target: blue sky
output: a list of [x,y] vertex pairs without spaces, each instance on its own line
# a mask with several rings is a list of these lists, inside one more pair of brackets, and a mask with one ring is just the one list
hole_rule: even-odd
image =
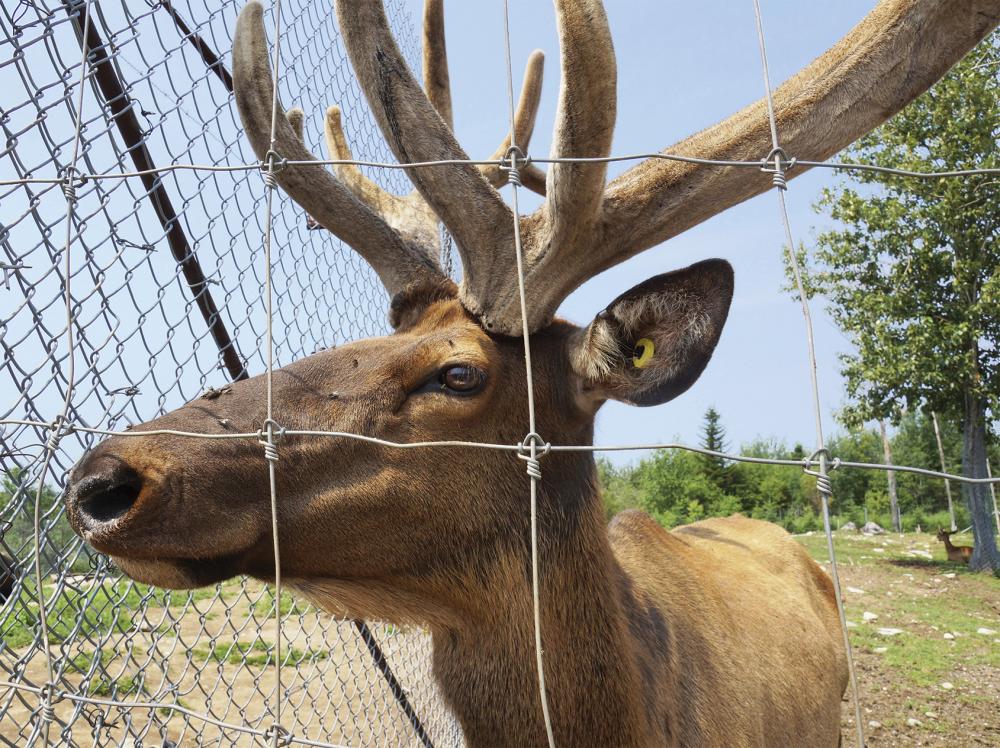
[[[561,314],[582,325],[619,293],[649,277],[709,257],[726,257],[736,268],[737,285],[732,312],[714,359],[697,385],[672,403],[646,410],[609,403],[598,418],[597,443],[697,442],[703,413],[712,404],[722,413],[731,449],[759,435],[812,446],[815,436],[801,311],[782,289],[782,240],[776,196],[771,192],[746,203],[588,282],[565,302]],[[106,427],[142,421],[227,381],[168,251],[138,180],[82,188],[77,212],[90,218],[72,241],[78,314],[78,384],[74,402],[79,416]],[[763,95],[752,1],[606,0],[618,58],[618,121],[614,153],[655,152],[719,120]],[[114,3],[103,6],[103,26],[115,29],[118,63],[151,132],[147,142],[157,163],[245,163],[253,160],[228,95],[161,13],[145,10],[134,19]],[[384,303],[373,275],[353,251],[338,247],[324,232],[305,232],[300,210],[281,198],[276,206],[278,326],[275,349],[280,364],[332,343],[385,330]],[[164,178],[189,234],[253,374],[262,371],[263,312],[259,305],[263,188],[256,174],[176,172]],[[50,248],[29,216],[37,210],[44,225],[62,226],[66,206],[57,186],[29,191],[41,195],[36,208],[28,203],[28,190],[13,190],[0,207],[0,221],[11,230],[9,244],[31,269],[23,271],[46,324],[39,325],[17,286],[0,291],[19,366],[28,372],[24,396],[8,385],[18,416],[24,402],[35,402],[46,419],[63,398],[49,373],[63,354],[60,276],[51,268],[59,246]],[[503,136],[508,122],[502,0],[448,0],[446,13],[457,135],[473,157],[490,155]],[[320,154],[319,112],[333,100],[345,106],[345,127],[357,154],[382,160],[390,157],[353,87],[329,6],[309,1],[288,16],[281,85],[284,101],[310,111],[306,140]],[[10,65],[0,68],[0,79],[11,103],[36,101],[10,109],[11,130],[20,132],[16,154],[33,174],[51,176],[66,155],[73,128],[72,107],[60,105],[62,65],[72,67],[79,50],[68,23],[59,23],[47,49],[33,43],[20,73]],[[773,82],[779,83],[832,45],[874,5],[874,0],[821,3],[762,0]],[[547,155],[558,88],[558,46],[551,3],[546,0],[511,0],[512,54],[518,83],[528,54],[538,47],[547,53],[546,85],[531,154]],[[824,417],[829,431],[833,412],[844,400],[837,353],[850,348],[817,304],[814,310]],[[787,196],[795,239],[807,242],[826,222],[809,207],[834,176],[825,169],[792,180]],[[110,149],[109,129],[89,89],[85,99],[85,170],[117,172],[125,158]],[[201,32],[225,50],[236,6],[212,15]],[[394,0],[388,5],[408,7],[414,24],[419,24],[424,0]],[[397,191],[405,187],[402,173],[371,174]],[[139,385],[139,396],[114,395],[126,385]],[[16,174],[10,156],[0,167],[5,178]],[[192,8],[194,21],[206,23],[204,9]],[[96,287],[113,300],[106,311]],[[147,242],[157,250],[148,254],[134,248]],[[612,177],[629,165],[611,166]],[[529,194],[524,210],[538,205]]]
[[[731,447],[761,435],[812,446],[815,439],[803,319],[798,304],[780,290],[784,282],[781,259],[783,238],[774,192],[755,198],[591,280],[564,302],[561,314],[583,324],[619,293],[652,275],[710,257],[723,257],[735,265],[737,284],[732,310],[715,356],[699,382],[676,401],[646,410],[610,403],[601,412],[595,438],[598,443],[631,443],[674,439],[697,442],[703,411],[711,404],[721,411]],[[613,149],[616,154],[657,151],[721,119],[764,94],[751,0],[704,0],[694,3],[671,0],[606,1],[618,62],[618,121]],[[490,154],[502,135],[507,117],[502,2],[449,2],[445,8],[457,136],[471,156]],[[830,47],[873,7],[872,0],[840,0],[835,3],[761,0],[772,80],[775,86]],[[548,154],[558,86],[558,48],[552,3],[533,0],[510,1],[515,84],[519,83],[526,57],[536,47],[547,53],[543,103],[530,153]],[[843,403],[844,393],[837,353],[851,348],[819,304],[813,308],[825,430],[833,428],[832,412]],[[817,170],[791,181],[787,196],[794,239],[805,242],[830,223],[810,208],[822,188],[835,180],[830,170]],[[408,0],[415,22],[419,22],[423,0]],[[628,165],[616,165],[612,177]]]

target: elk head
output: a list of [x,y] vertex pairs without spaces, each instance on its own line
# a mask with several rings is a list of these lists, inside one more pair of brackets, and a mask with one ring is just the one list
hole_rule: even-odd
[[[286,429],[350,432],[400,443],[455,439],[497,444],[518,444],[527,431],[525,372],[513,229],[520,222],[539,432],[552,443],[590,444],[595,411],[609,398],[644,406],[662,403],[688,389],[704,368],[719,338],[734,288],[729,264],[714,259],[648,280],[615,299],[585,328],[554,318],[559,302],[588,278],[770,187],[769,176],[753,169],[719,168],[655,159],[637,165],[607,185],[601,163],[554,163],[546,174],[522,165],[522,182],[546,195],[545,204],[531,215],[515,216],[497,192],[501,171],[462,163],[408,169],[417,193],[402,198],[384,193],[352,166],[301,165],[277,171],[277,182],[315,220],[355,249],[374,267],[390,296],[393,334],[314,354],[274,373],[274,418]],[[335,580],[338,602],[349,616],[431,620],[468,612],[469,590],[495,574],[524,573],[528,533],[525,467],[513,454],[489,449],[395,448],[348,438],[288,436],[280,440],[277,485],[283,571],[292,580]],[[198,586],[244,572],[266,578],[273,574],[267,469],[257,442],[132,435],[107,439],[76,465],[67,501],[72,526],[134,578],[168,587]],[[777,90],[774,101],[784,150],[804,161],[828,158],[926,89],[998,22],[998,0],[884,0],[840,43]],[[354,69],[384,136],[400,162],[469,161],[453,133],[440,0],[426,1],[423,90],[408,69],[390,33],[381,0],[336,0],[339,23]],[[556,0],[562,68],[553,157],[603,157],[609,153],[615,114],[615,56],[600,0]],[[287,160],[315,161],[302,142],[302,112],[279,116],[271,144],[272,83],[260,4],[252,1],[240,14],[233,49],[236,98],[247,135],[262,160],[271,149]],[[600,516],[592,457],[582,452],[547,455],[538,503],[541,544],[563,543],[583,517]],[[265,382],[258,376],[136,428],[216,433],[257,431],[265,421]],[[668,149],[676,155],[758,161],[772,149],[766,107],[761,101]],[[529,64],[513,139],[526,152],[540,90],[542,58],[536,53]],[[440,269],[437,220],[454,236],[465,274],[457,287]],[[336,107],[324,118],[331,158],[350,159]]]

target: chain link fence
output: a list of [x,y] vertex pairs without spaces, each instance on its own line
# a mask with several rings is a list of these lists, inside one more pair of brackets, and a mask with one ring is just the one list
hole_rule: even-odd
[[[23,746],[36,736],[43,687],[81,696],[53,704],[50,741],[62,745],[247,745],[272,724],[275,604],[282,617],[284,729],[310,740],[355,745],[458,744],[460,730],[437,696],[430,672],[430,638],[424,631],[335,621],[252,580],[240,579],[190,593],[160,591],[127,580],[72,533],[64,517],[61,493],[68,468],[101,437],[73,430],[59,440],[42,494],[39,556],[54,672],[49,685],[34,577],[33,503],[49,436],[48,428],[9,421],[50,421],[71,388],[68,423],[116,430],[144,422],[250,372],[263,371],[266,319],[260,304],[264,190],[255,171],[163,171],[137,178],[78,182],[71,231],[75,382],[68,381],[62,257],[66,206],[60,185],[26,182],[0,188],[0,345],[3,351],[0,393],[0,466],[0,680],[19,686],[0,688],[0,745]],[[228,166],[254,162],[231,97],[228,60],[238,3],[106,0],[92,5],[86,28],[81,0],[21,2],[0,8],[0,119],[4,140],[0,161],[5,180],[68,174],[81,78],[85,77],[77,173],[106,175],[187,163]],[[325,231],[312,231],[292,201],[280,201],[274,212],[275,361],[279,365],[346,340],[385,332],[386,294],[368,265]],[[304,136],[319,152],[322,112],[333,102],[343,107],[345,128],[360,159],[392,160],[350,71],[330,4],[292,0],[283,8],[282,94],[314,116]],[[387,9],[407,59],[418,61],[418,40],[402,0],[389,0]],[[401,171],[376,170],[369,175],[390,190],[409,188]],[[160,708],[132,709],[108,705],[119,700],[158,703]],[[233,731],[216,721],[253,729]]]

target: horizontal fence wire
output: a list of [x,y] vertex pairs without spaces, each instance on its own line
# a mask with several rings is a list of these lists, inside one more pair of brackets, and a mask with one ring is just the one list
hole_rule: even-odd
[[[798,459],[764,457],[712,450],[676,442],[660,442],[625,444],[568,445],[546,442],[538,446],[544,452],[607,452],[675,450],[686,451],[731,461],[752,464],[764,464],[811,469],[819,466],[820,460],[815,456]],[[348,439],[398,449],[457,448],[497,450],[525,454],[528,446],[523,443],[510,444],[461,440],[444,440],[409,442],[399,442],[352,432],[296,429],[280,429],[281,437],[316,437]],[[247,432],[215,433],[161,429],[115,431],[104,429],[66,425],[63,430],[123,438],[166,436],[215,440],[260,440],[265,434],[261,431]],[[828,459],[828,469],[834,470],[839,468],[904,472],[968,484],[1000,484],[1000,477],[972,478],[963,475],[904,465],[843,460],[832,454]],[[50,422],[9,419],[0,419],[0,426],[7,424],[28,425],[40,428],[51,428]]]
[[[516,162],[520,167],[532,164],[574,164],[615,163],[653,159],[680,162],[711,167],[773,169],[774,160],[741,160],[709,159],[662,152],[649,152],[615,156],[593,157],[533,157],[529,155],[517,158]],[[879,173],[907,178],[928,179],[942,179],[961,178],[982,175],[1000,175],[1000,168],[975,168],[959,170],[925,172],[849,162],[800,160],[792,156],[782,165],[786,175],[798,168],[814,168]],[[307,160],[279,159],[275,163],[279,168],[324,165],[330,166],[353,165],[386,170],[403,170],[454,165],[472,165],[505,167],[511,165],[508,159],[479,160],[473,159],[452,159],[412,162],[387,162],[358,159],[313,159]],[[230,165],[200,164],[171,164],[152,169],[101,174],[78,173],[74,178],[79,185],[90,181],[119,180],[180,171],[229,172],[253,172],[266,171],[267,165],[264,161],[252,161],[247,163]],[[55,176],[0,180],[0,186],[35,184],[59,185],[66,182],[66,176]]]
[[[271,333],[275,366],[350,339],[385,333],[386,294],[361,258],[325,232],[310,230],[302,211],[274,196],[274,261],[262,272],[265,198],[258,177],[269,165],[253,159],[243,137],[226,69],[239,2],[20,2],[0,10],[0,82],[13,104],[0,113],[5,142],[0,159],[17,177],[0,180],[1,346],[7,398],[0,402],[0,560],[10,568],[11,589],[0,600],[0,745],[24,745],[45,716],[56,742],[70,746],[159,740],[164,745],[237,745],[271,737],[277,699],[286,703],[284,742],[312,746],[415,744],[413,713],[421,720],[435,746],[462,744],[461,731],[433,685],[428,632],[372,623],[371,634],[403,688],[391,687],[364,634],[243,577],[205,590],[180,593],[153,589],[125,578],[69,530],[62,506],[63,479],[39,481],[50,458],[59,477],[101,436],[260,440],[268,434],[124,430],[118,424],[141,423],[229,382],[233,360],[249,371],[270,370]],[[511,165],[671,160],[714,168],[794,169],[815,168],[878,172],[903,178],[948,179],[1000,174],[1000,169],[919,172],[832,161],[814,162],[770,154],[759,161],[704,159],[664,152],[590,158],[520,158],[508,161],[452,160],[400,164],[391,160],[349,70],[330,5],[284,0],[279,90],[309,113],[339,103],[358,160],[270,161],[272,169],[318,164],[363,166],[388,190],[405,192],[402,170],[456,164]],[[738,462],[801,468],[891,470],[970,484],[999,482],[909,466],[845,461],[823,454],[797,460],[718,452],[678,443],[612,445],[498,444],[458,440],[399,443],[362,434],[277,428],[279,437],[347,439],[395,449],[493,449],[532,459],[549,452],[684,450]],[[419,56],[404,0],[388,0],[389,18],[411,64]],[[74,203],[68,234],[80,258],[66,276],[60,240],[68,198]],[[36,486],[42,511],[39,544],[29,534]],[[274,317],[261,318],[260,299],[273,280]],[[72,124],[74,96],[88,97],[79,129]],[[79,167],[68,157],[75,132],[82,138]],[[83,7],[91,7],[95,44],[81,23]],[[40,635],[38,596],[43,598],[49,642]],[[284,675],[278,691],[265,674],[278,667]],[[56,419],[52,404],[66,398],[67,412]],[[71,333],[77,340],[68,353],[59,343]],[[318,147],[321,135],[306,128],[306,140]],[[36,560],[43,573],[38,583],[29,571]],[[65,292],[70,302],[68,324],[61,306]],[[55,671],[46,675],[46,651]]]

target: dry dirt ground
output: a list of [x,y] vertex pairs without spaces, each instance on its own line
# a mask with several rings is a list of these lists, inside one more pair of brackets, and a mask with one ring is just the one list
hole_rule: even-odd
[[[1000,746],[1000,579],[988,574],[975,574],[947,561],[942,547],[931,534],[892,534],[870,537],[839,531],[836,542],[839,570],[855,661],[867,743],[871,746]],[[849,696],[843,705],[844,745],[851,745],[855,733],[854,706]],[[827,559],[825,538],[820,534],[798,537],[818,561]],[[968,536],[956,536],[956,543],[972,544]]]
[[[102,627],[100,650],[80,633],[52,647],[64,688],[80,696],[176,705],[230,724],[248,725],[262,731],[271,726],[275,681],[273,654],[276,630],[273,614],[273,595],[258,582],[226,582],[219,596],[212,590],[196,592],[194,601],[185,605],[130,605],[128,596],[114,625]],[[350,622],[337,622],[287,598],[283,601],[282,652],[282,725],[299,737],[353,746],[420,746],[413,730]],[[51,744],[73,746],[142,746],[160,748],[167,740],[178,746],[254,746],[271,744],[262,738],[217,726],[166,708],[83,708],[64,698],[55,704],[56,723],[51,729]],[[423,631],[373,625],[373,633],[436,745],[452,746],[456,727],[442,706],[430,675],[430,639]],[[0,689],[0,745],[26,745],[39,697],[26,692],[12,698]],[[47,680],[44,654],[26,645],[3,655],[21,660],[26,683],[43,683]],[[98,658],[105,676],[93,675]],[[49,620],[62,621],[55,611]],[[0,670],[0,681],[10,677]]]

